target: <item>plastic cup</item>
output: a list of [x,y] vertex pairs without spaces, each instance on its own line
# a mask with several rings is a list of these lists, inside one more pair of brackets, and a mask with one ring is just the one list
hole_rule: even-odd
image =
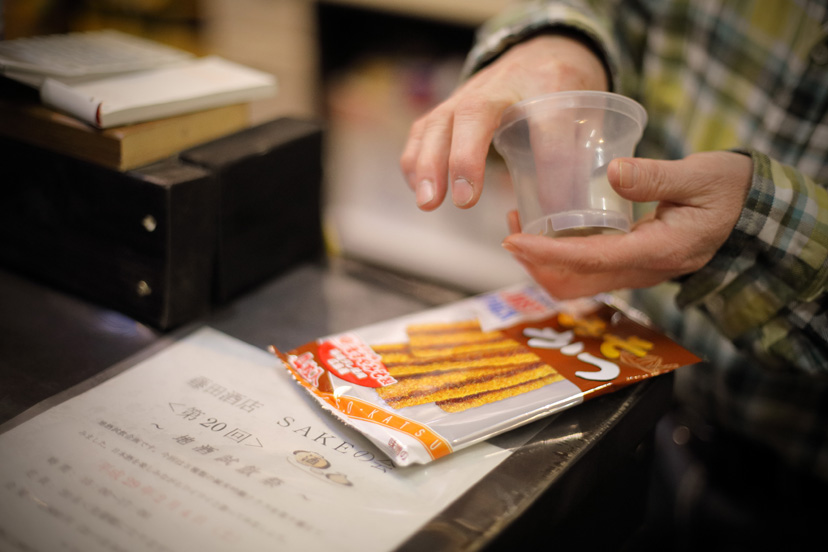
[[573,91],[556,93],[525,100],[511,106],[504,112],[501,123],[494,136],[494,146],[504,159],[513,183],[523,232],[555,237],[628,232],[632,223],[632,203],[620,197],[609,184],[606,173],[607,166],[613,158],[632,156],[646,126],[647,116],[645,109],[634,100],[618,94],[594,91]]

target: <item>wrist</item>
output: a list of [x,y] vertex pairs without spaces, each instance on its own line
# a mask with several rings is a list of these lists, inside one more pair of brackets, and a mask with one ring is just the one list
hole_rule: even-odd
[[590,68],[590,72],[601,76],[598,84],[591,85],[588,89],[607,91],[613,91],[614,87],[612,73],[608,60],[600,44],[587,33],[574,27],[559,25],[540,30],[533,38],[544,37],[550,37],[550,42],[561,44],[564,51],[572,55],[572,59],[586,63]]
[[549,75],[552,79],[538,81],[545,84],[551,89],[538,91],[539,94],[549,92],[567,90],[592,90],[609,91],[611,83],[605,64],[590,46],[573,34],[549,29],[513,46],[502,55],[502,61],[507,62],[512,59],[520,59],[524,64],[528,59],[536,69],[536,73]]

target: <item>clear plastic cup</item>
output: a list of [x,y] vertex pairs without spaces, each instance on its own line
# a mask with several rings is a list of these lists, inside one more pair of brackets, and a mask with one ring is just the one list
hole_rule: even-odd
[[555,237],[628,232],[632,223],[632,203],[620,197],[610,186],[606,174],[608,164],[614,158],[632,156],[647,122],[646,110],[634,100],[618,94],[594,91],[571,91],[555,93],[522,101],[509,107],[504,113],[499,127],[494,134],[494,146],[504,159],[513,183],[523,232]]

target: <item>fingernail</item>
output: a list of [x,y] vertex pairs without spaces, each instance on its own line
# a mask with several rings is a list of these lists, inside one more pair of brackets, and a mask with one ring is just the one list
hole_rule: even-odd
[[618,163],[618,187],[626,189],[632,188],[634,186],[638,173],[637,165],[627,162],[622,161]]
[[523,251],[512,243],[508,241],[503,241],[501,244],[502,247],[509,252],[519,258],[524,258]]
[[435,194],[434,183],[430,180],[426,179],[419,182],[416,187],[416,201],[418,206],[422,206],[428,203],[433,199]]
[[459,207],[462,207],[466,205],[472,200],[474,192],[473,188],[469,182],[469,181],[463,178],[455,179],[452,186],[452,199],[454,204]]

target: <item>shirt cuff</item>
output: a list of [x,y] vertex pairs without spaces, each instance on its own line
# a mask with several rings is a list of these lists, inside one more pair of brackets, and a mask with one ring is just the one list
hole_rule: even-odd
[[462,73],[463,79],[467,78],[496,59],[511,46],[543,33],[552,32],[562,33],[579,39],[597,55],[604,65],[607,74],[610,90],[616,89],[618,81],[618,48],[613,38],[605,17],[576,2],[566,3],[549,3],[531,2],[507,11],[489,21],[479,30],[475,44],[466,59]]
[[727,336],[734,339],[766,324],[783,309],[795,302],[813,301],[826,292],[828,277],[828,192],[794,169],[771,159],[766,155],[753,150],[740,151],[751,156],[754,166],[751,187],[736,226],[725,243],[706,266],[683,279],[677,301],[679,307],[702,305],[717,322]]

